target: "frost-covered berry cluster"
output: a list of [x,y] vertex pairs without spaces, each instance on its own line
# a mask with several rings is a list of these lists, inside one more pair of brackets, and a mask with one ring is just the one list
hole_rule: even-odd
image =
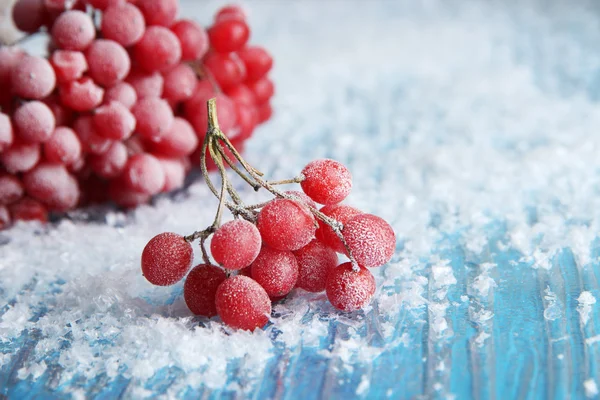
[[[352,190],[352,177],[347,168],[339,162],[328,159],[311,161],[296,178],[278,181],[264,181],[262,173],[247,163],[220,129],[216,116],[216,100],[208,100],[208,129],[202,149],[201,164],[207,184],[219,201],[214,222],[207,228],[187,236],[166,232],[153,237],[143,250],[141,261],[142,271],[147,280],[156,285],[172,285],[187,276],[184,286],[184,297],[187,305],[194,314],[210,317],[217,315],[230,327],[250,330],[267,324],[271,311],[271,302],[283,299],[296,287],[311,292],[326,291],[327,297],[333,306],[343,311],[355,311],[367,305],[375,291],[375,280],[368,268],[384,265],[391,259],[395,249],[396,241],[394,232],[389,224],[381,218],[341,203]],[[256,190],[265,189],[275,197],[271,200],[260,204],[246,205],[228,178],[226,165]],[[204,261],[188,272],[193,263],[192,242],[199,239]],[[220,191],[213,183],[207,170],[208,159],[216,165],[221,177]],[[280,191],[277,185],[299,183],[303,191]],[[230,211],[235,219],[221,224],[224,208]],[[350,261],[339,262],[337,252],[347,257]],[[212,236],[209,250],[205,240]],[[317,203],[324,205],[319,210]]]
[[221,112],[222,128],[240,150],[257,125],[270,119],[272,113],[270,99],[274,93],[274,86],[268,75],[273,63],[271,55],[264,48],[249,44],[250,30],[245,13],[238,6],[227,6],[218,11],[211,26],[206,29],[190,19],[178,19],[179,1],[174,0],[17,0],[12,15],[16,26],[27,34],[46,34],[49,40],[48,57],[30,55],[17,45],[0,47],[0,230],[15,220],[46,219],[48,211],[66,211],[81,205],[110,201],[126,208],[149,201],[150,196],[180,188],[191,167],[198,164],[207,124],[205,106],[207,100],[216,96]]

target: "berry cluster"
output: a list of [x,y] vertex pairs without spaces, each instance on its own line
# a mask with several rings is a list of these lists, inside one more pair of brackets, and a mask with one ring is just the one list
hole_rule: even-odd
[[[201,163],[208,186],[220,200],[213,225],[185,237],[174,233],[163,233],[152,238],[142,251],[141,264],[143,274],[149,282],[161,286],[172,285],[187,276],[184,286],[184,297],[187,305],[194,314],[210,317],[219,315],[222,321],[231,327],[250,330],[267,324],[271,310],[271,302],[285,298],[295,287],[311,292],[325,291],[331,304],[342,311],[356,311],[368,304],[375,291],[375,280],[368,268],[382,266],[390,260],[394,252],[396,243],[394,231],[387,222],[376,216],[341,203],[350,193],[352,186],[351,174],[344,165],[334,160],[324,159],[310,162],[296,178],[279,181],[264,181],[262,173],[247,163],[220,129],[216,117],[216,100],[211,98],[208,103],[208,131],[202,148]],[[254,205],[245,205],[227,177],[226,164],[256,190],[263,188],[275,196],[271,201]],[[218,168],[222,180],[219,192],[207,173],[207,155]],[[199,239],[204,261],[188,272],[193,262],[192,241]],[[275,186],[299,182],[303,191],[281,191]],[[221,224],[223,209],[228,208],[235,218],[231,221]],[[205,242],[212,235],[210,250],[214,263],[210,261]],[[348,257],[350,261],[339,264],[337,252]],[[319,210],[316,203],[323,204]]]
[[272,66],[272,58],[265,49],[248,44],[250,32],[244,12],[237,6],[227,6],[217,12],[212,26],[207,29],[188,19],[177,19],[179,0],[17,0],[13,10],[13,17],[17,28],[29,33],[47,33],[50,39],[49,56],[45,58],[29,55],[16,46],[0,47],[0,229],[9,225],[13,220],[46,219],[48,211],[66,211],[77,206],[111,200],[121,206],[130,207],[146,202],[154,195],[181,187],[191,166],[199,164],[201,149],[207,127],[206,100],[215,97],[221,110],[222,128],[240,149],[255,127],[269,119],[272,113],[270,103],[275,88],[267,75]]

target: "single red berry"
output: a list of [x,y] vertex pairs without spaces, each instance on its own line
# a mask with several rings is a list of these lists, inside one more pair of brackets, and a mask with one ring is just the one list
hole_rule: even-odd
[[0,112],[0,153],[9,148],[12,143],[14,138],[14,134],[12,124],[9,116],[5,114]]
[[273,65],[273,59],[269,53],[264,48],[257,46],[248,46],[239,51],[238,55],[244,63],[246,67],[247,75],[246,80],[249,82],[254,82],[264,77],[271,69]]
[[19,200],[8,207],[13,220],[31,221],[36,220],[43,222],[47,222],[48,218],[48,209],[40,202],[31,198],[24,197]]
[[30,170],[37,164],[40,159],[40,145],[37,143],[27,143],[20,141],[14,141],[10,147],[0,154],[0,160],[7,171],[11,173],[24,172]]
[[245,21],[247,17],[246,13],[240,6],[236,5],[227,5],[218,10],[215,16],[215,22],[217,22],[228,19],[235,19]]
[[80,193],[79,187],[77,181],[62,164],[41,163],[23,175],[23,185],[28,195],[44,203],[51,209],[61,211],[72,209],[77,205],[79,199]]
[[92,42],[96,36],[96,32],[93,21],[89,15],[82,11],[76,10],[70,10],[63,13],[57,18],[52,27],[51,34],[53,42],[61,49],[68,50],[75,50],[80,51],[86,49]]
[[95,82],[105,87],[111,87],[125,78],[129,73],[131,66],[131,61],[128,53],[120,44],[111,40],[100,39],[93,41],[86,52],[86,56],[89,68],[89,76],[93,78]]
[[95,154],[91,154],[88,159],[89,165],[98,177],[109,179],[118,177],[122,173],[127,163],[128,157],[126,145],[119,141],[113,141],[110,145],[106,152],[97,155]]
[[349,312],[358,310],[366,306],[370,301],[376,289],[374,278],[370,271],[363,267],[360,267],[359,271],[354,271],[351,263],[347,262],[330,270],[327,278],[326,287],[326,293],[329,300],[334,307],[343,311]]
[[133,45],[139,41],[142,37],[146,28],[143,14],[137,7],[130,3],[124,3],[111,6],[104,11],[102,21],[102,33],[105,39],[113,40],[125,47]]
[[62,126],[56,128],[48,141],[43,144],[44,155],[47,160],[53,163],[61,163],[67,165],[75,164],[74,163],[81,158],[82,147],[78,137],[72,129],[67,127]]
[[297,201],[284,199],[274,199],[265,205],[258,214],[257,226],[265,243],[276,249],[283,250],[296,250],[302,248],[312,240],[315,236],[316,226],[315,220],[309,209]]
[[147,25],[154,25],[171,26],[177,16],[179,5],[177,0],[136,0],[136,4],[144,15]]
[[104,90],[96,84],[90,77],[84,76],[83,78],[63,84],[59,88],[59,93],[62,104],[76,111],[90,111],[96,107],[102,102],[104,94]]
[[162,189],[162,192],[169,192],[183,187],[185,179],[186,172],[184,164],[181,159],[161,157],[157,157],[157,158],[161,164],[165,177],[165,182]]
[[[128,83],[124,82],[120,82],[106,90],[103,100],[104,104],[108,104],[113,101],[116,101],[122,104],[129,109],[133,107],[137,101],[137,94],[133,86]],[[160,94],[156,96],[157,98]]]
[[181,45],[177,36],[168,29],[160,26],[150,26],[145,32],[141,39],[137,42],[133,48],[133,55],[138,65],[149,72],[166,70],[176,65],[181,60]]
[[262,105],[268,102],[274,94],[275,90],[273,82],[267,77],[265,77],[253,82],[247,82],[247,87],[251,90],[258,105]]
[[298,278],[298,263],[292,252],[274,249],[264,245],[256,259],[252,264],[251,269],[252,278],[262,286],[270,297],[278,297],[287,295],[295,286]]
[[[343,204],[335,204],[322,207],[320,211],[327,216],[332,218],[344,225],[352,218],[355,216],[363,213],[362,211],[350,206]],[[319,220],[319,227],[316,232],[317,239],[333,250],[339,253],[346,254],[347,252],[345,247],[340,239],[330,226]]]
[[352,176],[346,167],[342,164],[334,160],[328,159],[321,159],[312,161],[306,165],[302,171],[304,179],[301,183],[302,190],[311,198],[318,203],[326,205],[339,203],[348,196],[352,188]]
[[126,106],[116,101],[114,101],[106,105],[96,108],[93,118],[94,126],[96,133],[101,136],[109,139],[118,140],[124,140],[131,136],[136,126],[136,119]]
[[173,32],[178,38],[181,44],[183,61],[191,61],[200,60],[207,52],[209,48],[209,41],[208,36],[204,28],[203,28],[194,21],[184,19],[175,23],[171,28]]
[[163,92],[164,84],[164,80],[162,75],[156,71],[151,73],[141,72],[138,69],[130,73],[126,80],[135,90],[138,99],[149,97],[161,97]]
[[249,266],[256,258],[261,250],[261,237],[259,232],[255,225],[245,220],[237,219],[226,223],[217,229],[211,240],[211,253],[217,263],[230,270],[237,270]]
[[155,141],[159,140],[169,132],[172,127],[174,120],[174,116],[173,111],[167,102],[162,99],[154,97],[147,97],[139,100],[133,108],[132,112],[137,122],[137,132],[146,139]]
[[13,116],[13,125],[20,138],[26,142],[32,143],[43,142],[47,141],[51,136],[54,131],[56,122],[54,115],[49,107],[41,101],[32,101],[23,104],[16,110]]
[[11,174],[2,174],[0,177],[0,205],[7,205],[15,202],[23,197],[24,191],[23,186],[19,178]]
[[165,175],[161,164],[156,157],[149,154],[141,153],[130,157],[124,169],[122,177],[129,188],[137,192],[145,193],[151,195],[155,195],[162,191],[165,183]]
[[196,73],[194,71],[188,64],[180,64],[168,71],[163,73],[164,80],[163,97],[164,98],[175,103],[189,99],[194,94],[197,81]]
[[243,48],[250,36],[250,30],[245,21],[236,19],[225,19],[217,22],[208,30],[208,34],[211,46],[216,52],[223,53],[235,52]]
[[11,77],[11,85],[13,94],[28,99],[41,99],[49,95],[54,89],[56,85],[56,75],[50,63],[45,58],[30,56],[23,56],[12,70]]
[[235,54],[228,54],[210,53],[204,58],[203,62],[205,67],[223,90],[228,90],[240,84],[244,81],[246,74],[245,66],[244,65]]
[[271,311],[271,302],[265,290],[254,280],[245,276],[238,275],[227,279],[219,286],[215,297],[217,313],[224,323],[234,328],[248,330],[252,330],[263,327],[268,322]]
[[381,218],[371,214],[361,214],[353,217],[345,224],[342,232],[346,242],[358,264],[365,267],[377,267],[385,264],[390,260],[394,253],[396,244],[395,234],[392,228],[386,221]]
[[215,298],[217,290],[220,284],[224,282],[227,278],[225,273],[222,269],[212,265],[200,264],[193,268],[185,279],[184,288],[184,298],[187,306],[193,314],[209,317],[217,316],[217,312]]
[[175,233],[167,232],[154,236],[146,245],[142,253],[141,262],[141,266],[143,274],[150,283],[160,286],[166,286],[174,284],[182,279],[188,271],[193,261],[193,250],[191,244],[185,240],[182,236]]
[[75,80],[81,78],[88,68],[87,61],[83,52],[67,50],[57,50],[52,53],[50,60],[55,72],[58,82],[63,83]]
[[325,290],[328,273],[338,265],[338,258],[335,252],[316,240],[312,240],[309,244],[293,253],[298,263],[298,268],[299,272],[296,286],[310,292],[320,292]]
[[[20,31],[31,33],[36,32],[45,22],[47,15],[47,11],[43,0],[18,0],[14,5],[12,9],[12,17],[15,25]],[[9,6],[7,10],[11,10]]]
[[147,141],[148,146],[154,154],[175,158],[185,156],[191,154],[198,146],[198,138],[192,126],[183,118],[175,117],[170,131],[165,135],[156,141]]
[[96,132],[93,121],[93,117],[88,115],[82,115],[74,121],[73,128],[79,139],[85,153],[100,154],[106,153],[112,144],[112,140],[105,137],[101,136]]

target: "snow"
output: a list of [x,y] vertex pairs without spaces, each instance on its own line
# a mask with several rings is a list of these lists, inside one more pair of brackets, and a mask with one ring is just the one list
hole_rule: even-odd
[[[127,214],[92,212],[88,222],[81,211],[48,227],[23,223],[0,235],[0,293],[0,335],[3,343],[16,343],[0,356],[2,366],[14,361],[19,337],[34,329],[40,339],[17,374],[19,379],[39,379],[52,364],[61,366],[55,386],[106,374],[109,383],[119,375],[131,380],[126,396],[146,397],[145,383],[174,366],[180,370],[167,394],[173,397],[188,387],[225,388],[228,384],[228,371],[235,368],[240,390],[253,390],[276,355],[311,348],[342,372],[370,365],[388,349],[426,344],[441,352],[415,355],[433,369],[440,365],[451,371],[448,342],[459,333],[452,317],[457,308],[469,306],[469,323],[478,327],[473,340],[479,352],[498,345],[489,337],[498,312],[492,306],[496,292],[508,283],[497,278],[504,268],[513,268],[524,277],[534,276],[542,288],[514,287],[515,293],[528,289],[532,298],[541,298],[547,323],[561,323],[570,305],[578,306],[580,322],[591,327],[597,293],[585,287],[571,292],[546,280],[561,279],[559,270],[572,268],[582,274],[596,262],[591,250],[600,230],[600,134],[600,110],[591,80],[600,66],[596,48],[599,36],[596,19],[583,8],[558,4],[545,15],[541,6],[466,1],[449,8],[443,1],[358,3],[349,8],[334,0],[326,2],[260,2],[252,5],[253,40],[273,51],[276,64],[273,77],[277,87],[274,120],[258,130],[246,150],[247,160],[273,179],[295,177],[309,160],[326,157],[341,160],[353,174],[353,188],[347,203],[390,221],[399,242],[389,265],[373,269],[378,288],[371,306],[363,312],[341,314],[328,304],[323,295],[296,291],[288,301],[275,306],[271,326],[253,333],[226,329],[218,322],[191,317],[181,296],[182,284],[170,288],[152,287],[141,275],[139,258],[146,241],[163,231],[188,234],[211,224],[218,203],[200,180],[175,197],[162,197]],[[566,24],[573,21],[593,38],[593,46],[551,25],[556,20]],[[491,266],[493,248],[518,253],[518,261]],[[266,197],[235,181],[248,203],[258,203]],[[412,340],[407,328],[429,329],[427,339]],[[448,236],[456,235],[463,246],[454,259]],[[436,377],[434,389],[450,396],[449,383]],[[567,249],[574,255],[571,267],[556,260]],[[583,336],[590,350],[597,349],[600,336]],[[491,223],[504,227],[499,238],[491,236]],[[522,25],[536,27],[536,37],[525,36]],[[367,395],[370,388],[356,382],[357,392]],[[218,2],[208,1],[201,8],[215,10]],[[595,381],[586,381],[586,394],[596,387]],[[479,268],[470,276],[466,263]],[[196,264],[201,261],[198,247],[194,247]],[[512,21],[517,12],[522,22]],[[594,335],[594,328],[581,334]]]

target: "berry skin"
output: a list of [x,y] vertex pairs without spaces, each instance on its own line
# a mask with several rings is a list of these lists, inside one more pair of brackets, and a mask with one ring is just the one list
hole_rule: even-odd
[[215,299],[217,312],[223,322],[231,327],[239,329],[250,330],[263,327],[268,322],[271,311],[271,302],[266,292],[259,284],[249,277],[239,275],[227,279],[218,287]]
[[295,287],[299,274],[297,261],[292,252],[273,249],[264,245],[256,259],[252,264],[251,269],[252,278],[262,286],[270,297],[275,298],[287,295]]
[[325,290],[327,277],[329,271],[336,267],[338,263],[338,258],[335,252],[316,240],[312,240],[309,244],[293,253],[297,260],[299,273],[296,286],[310,292],[320,292]]
[[226,223],[217,229],[211,240],[211,253],[217,263],[230,270],[238,270],[248,266],[255,260],[261,250],[261,237],[259,232],[255,225],[245,220],[237,219]]
[[110,139],[98,135],[94,127],[93,117],[87,115],[83,115],[73,122],[73,128],[81,142],[84,152],[95,154],[102,154],[108,150],[112,142]]
[[7,205],[15,202],[22,198],[24,191],[21,181],[15,176],[10,174],[2,174],[0,177],[0,205]]
[[20,106],[15,112],[13,116],[13,125],[19,137],[26,142],[32,143],[45,142],[51,137],[55,127],[55,116],[47,105],[39,101],[31,101]]
[[181,45],[176,35],[166,28],[159,26],[150,26],[145,32],[141,40],[134,46],[133,51],[134,58],[141,67],[149,72],[166,70],[176,65],[181,60]]
[[82,150],[80,140],[71,128],[61,126],[56,128],[50,139],[43,144],[44,155],[47,161],[54,163],[61,163],[67,165],[71,165],[80,159]]
[[184,118],[175,117],[171,128],[169,132],[157,141],[149,141],[148,144],[153,153],[169,157],[182,157],[190,154],[197,148],[199,140],[190,124]]
[[265,123],[267,121],[272,117],[273,111],[272,107],[270,103],[265,103],[258,107],[257,111],[258,119],[259,124]]
[[167,100],[175,103],[189,99],[194,94],[197,81],[196,74],[190,66],[186,64],[180,64],[163,74],[164,80],[163,97]]
[[134,71],[125,79],[134,89],[137,95],[138,99],[149,97],[161,97],[163,92],[164,84],[164,78],[159,72],[145,73],[137,71]]
[[236,5],[229,5],[219,9],[215,16],[215,22],[217,22],[228,19],[235,19],[245,21],[247,17],[245,12],[240,6]]
[[157,158],[161,164],[165,177],[165,182],[162,189],[162,192],[169,192],[181,188],[184,184],[186,171],[183,163],[180,159],[157,157]]
[[139,0],[135,3],[141,10],[148,25],[160,25],[168,27],[172,25],[178,13],[178,0]]
[[9,116],[5,114],[0,112],[0,154],[8,148],[9,148],[13,141],[14,137],[13,129],[11,121]]
[[104,90],[100,87],[96,85],[92,79],[88,77],[82,77],[84,78],[61,85],[59,89],[59,94],[61,102],[66,106],[71,108],[76,111],[90,111],[96,107],[102,102],[104,94]]
[[350,219],[344,226],[342,233],[346,242],[358,264],[364,267],[377,267],[385,264],[390,260],[394,253],[396,244],[395,234],[392,228],[386,221],[381,218],[371,214],[360,214]]
[[118,102],[111,102],[111,103],[97,108],[93,117],[95,132],[99,135],[106,138],[116,140],[123,140],[131,136],[136,126],[136,120],[132,113],[122,104]]
[[92,42],[95,38],[96,32],[92,19],[84,12],[77,10],[71,10],[63,13],[57,18],[52,27],[51,34],[53,42],[61,49],[66,50],[85,50]]
[[12,70],[11,77],[11,85],[14,94],[27,99],[41,99],[49,95],[54,89],[56,85],[56,76],[50,63],[45,59],[39,57],[29,56],[24,56],[16,65]]
[[257,46],[248,46],[238,52],[238,55],[245,65],[247,74],[246,78],[247,82],[254,82],[264,77],[271,69],[273,65],[273,59],[267,51],[261,47]]
[[374,277],[366,268],[360,267],[359,271],[354,271],[350,261],[330,270],[327,278],[326,287],[326,293],[329,300],[334,307],[346,312],[356,311],[366,306],[370,301],[376,289]]
[[81,78],[88,68],[87,61],[83,53],[78,51],[62,50],[57,50],[52,53],[50,60],[55,72],[58,82],[63,83],[72,81]]
[[314,217],[306,207],[295,201],[284,199],[274,199],[264,206],[259,213],[257,222],[257,226],[265,243],[276,249],[283,250],[297,250],[308,244],[315,236],[316,227]]
[[[103,100],[105,104],[110,104],[110,102],[115,101],[119,102],[129,109],[133,107],[137,101],[138,96],[133,86],[128,83],[124,82],[120,82],[105,91]],[[159,97],[160,95],[156,96]]]
[[32,198],[25,197],[12,204],[8,207],[13,220],[32,221],[36,220],[43,222],[47,222],[48,218],[48,210],[42,203]]
[[300,191],[296,191],[290,190],[291,191],[286,191],[283,193],[296,197],[297,201],[302,202],[311,207],[318,209],[317,205],[309,196],[304,193]]
[[352,178],[350,173],[344,165],[334,160],[327,159],[313,160],[305,166],[301,173],[305,178],[301,183],[302,190],[317,203],[327,205],[339,203],[347,197],[352,188]]
[[234,19],[225,19],[215,23],[208,31],[208,34],[211,45],[214,50],[219,53],[228,53],[237,51],[243,48],[250,36],[250,31],[245,21]]
[[100,10],[105,10],[109,7],[114,6],[121,4],[125,0],[85,0],[86,4],[87,3],[94,8]]
[[227,278],[225,273],[222,269],[212,265],[200,264],[192,269],[186,278],[184,285],[184,298],[187,306],[193,314],[209,317],[217,316],[217,311],[215,301],[216,292],[220,284],[224,282]]
[[191,244],[186,241],[181,235],[169,232],[165,232],[155,236],[147,243],[143,250],[141,258],[141,263],[142,273],[149,282],[155,285],[162,286],[173,285],[182,279],[188,271],[191,266],[193,259],[193,250]]
[[125,78],[129,72],[131,67],[131,61],[127,52],[121,45],[112,40],[98,39],[93,42],[86,51],[86,56],[89,67],[89,75],[99,84],[106,87],[112,86]]
[[157,141],[169,132],[172,127],[174,121],[174,117],[172,109],[166,101],[159,98],[149,97],[141,99],[133,108],[132,111],[137,121],[137,131],[140,135],[149,140]]
[[227,54],[211,53],[204,58],[204,66],[211,74],[223,90],[228,90],[243,82],[245,78],[246,74],[245,68],[242,62],[233,54]]
[[247,86],[253,93],[257,104],[261,105],[267,103],[274,94],[274,86],[271,80],[265,77],[264,77],[254,82],[247,82]]
[[140,192],[133,190],[121,179],[114,179],[109,182],[108,192],[109,198],[115,203],[121,207],[126,208],[131,208],[148,202],[151,196],[149,194]]
[[71,209],[75,207],[79,199],[79,188],[77,182],[73,176],[69,174],[65,166],[60,164],[46,163],[40,163],[33,169],[24,174],[23,179],[23,185],[28,195],[42,202],[52,209],[62,211]]
[[[325,206],[320,209],[321,212],[327,216],[332,218],[344,225],[352,218],[357,215],[363,214],[363,212],[353,207],[343,204],[335,204],[333,205]],[[331,227],[319,220],[319,227],[316,232],[317,239],[333,250],[339,253],[346,254],[346,249],[339,237],[335,233]]]
[[44,0],[18,0],[15,4],[12,10],[12,17],[16,27],[23,32],[31,33],[35,32],[44,24],[47,14],[46,8],[44,4]]
[[24,51],[17,47],[6,46],[2,46],[0,49],[0,87],[8,87],[10,84],[12,71],[14,68],[22,59],[26,54]]
[[0,156],[0,160],[7,171],[11,173],[24,172],[29,170],[37,164],[40,158],[40,145],[36,143],[25,143],[20,141],[18,142],[14,142],[11,147],[5,150]]
[[134,191],[153,195],[158,194],[163,189],[165,182],[165,175],[160,162],[153,155],[142,153],[130,157],[123,172],[124,181],[128,187]]
[[104,11],[102,21],[102,31],[104,38],[112,40],[125,47],[128,47],[138,42],[142,37],[146,28],[144,17],[140,10],[135,6],[130,3],[124,3],[111,6]]
[[177,36],[181,44],[182,52],[182,61],[191,61],[200,60],[207,52],[209,48],[209,40],[206,31],[199,25],[193,21],[184,19],[177,22],[171,27],[171,31]]
[[91,168],[99,177],[109,179],[118,177],[124,169],[128,159],[127,148],[121,141],[114,141],[107,150],[102,154],[96,155],[92,154],[89,158],[89,164]]

